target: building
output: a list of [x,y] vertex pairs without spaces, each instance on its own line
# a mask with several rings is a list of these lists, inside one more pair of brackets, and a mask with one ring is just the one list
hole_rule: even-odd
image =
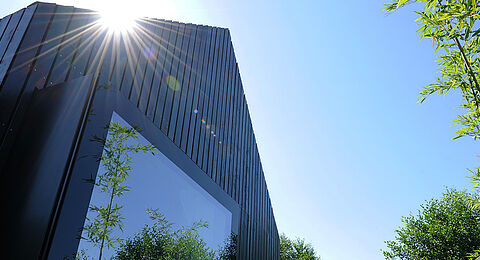
[[[95,137],[106,137],[110,121],[138,127],[141,142],[152,144],[159,151],[155,156],[139,155],[132,174],[132,193],[139,196],[132,205],[151,203],[158,207],[174,222],[186,224],[191,216],[209,218],[212,232],[204,231],[208,241],[219,239],[210,233],[232,232],[238,237],[238,259],[279,259],[279,237],[253,131],[246,101],[228,29],[153,19],[138,19],[136,27],[127,32],[114,32],[103,27],[99,22],[100,16],[90,10],[37,2],[0,20],[0,183],[5,227],[2,232],[2,255],[8,259],[60,259],[73,256],[79,247],[81,231],[86,221],[87,211],[96,191],[93,181],[102,170],[99,159],[104,151],[103,143],[95,141]],[[129,208],[124,211],[130,213],[135,210]]]

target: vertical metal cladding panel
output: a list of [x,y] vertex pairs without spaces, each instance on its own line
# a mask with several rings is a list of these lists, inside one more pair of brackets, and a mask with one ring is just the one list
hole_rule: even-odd
[[[13,36],[0,66],[0,78],[4,78],[0,85],[0,152],[2,159],[0,165],[4,161],[6,152],[10,147],[12,139],[6,137],[14,135],[18,130],[18,121],[25,108],[25,102],[30,100],[34,88],[26,88],[26,82],[32,69],[35,64],[35,60],[39,50],[40,45],[45,36],[46,30],[50,22],[55,5],[40,4],[36,4],[26,9],[16,28],[17,28]],[[4,71],[8,71],[5,75]]]
[[244,211],[242,211],[243,213],[243,217],[244,221],[242,222],[243,226],[242,228],[243,232],[243,244],[239,246],[243,249],[241,250],[245,252],[246,257],[245,259],[251,258],[250,254],[249,256],[250,251],[250,247],[251,235],[249,227],[250,227],[249,222],[248,214]]
[[140,95],[142,88],[149,57],[152,54],[149,48],[151,44],[151,39],[145,35],[141,33],[141,29],[149,32],[153,31],[153,27],[149,21],[145,20],[141,20],[136,24],[140,28],[136,31],[140,31],[137,33],[138,37],[136,40],[134,37],[134,42],[139,48],[139,53],[138,60],[135,72],[135,76],[130,90],[129,97],[130,101],[138,107]]
[[216,103],[215,94],[216,96],[217,88],[216,79],[218,67],[221,58],[220,55],[220,51],[223,46],[222,45],[221,37],[222,37],[220,30],[218,28],[214,28],[215,34],[215,40],[213,41],[214,45],[212,47],[212,70],[208,78],[209,82],[208,85],[209,89],[209,93],[206,99],[208,105],[206,110],[207,116],[207,127],[205,128],[204,143],[203,149],[204,153],[203,158],[203,165],[208,175],[216,182],[215,176],[213,174],[210,161],[211,156],[212,156],[210,147],[211,133],[215,126],[214,110],[214,106]]
[[253,245],[255,237],[254,238],[253,221],[250,215],[247,213],[248,216],[247,231],[248,236],[247,241],[248,244],[247,247],[249,257],[253,259],[257,259],[256,258],[254,254]]
[[169,87],[169,94],[172,94],[167,96],[170,100],[170,106],[165,110],[168,115],[169,113],[169,118],[167,122],[167,134],[170,139],[174,142],[175,128],[177,118],[179,102],[182,85],[183,72],[184,68],[184,61],[186,58],[185,52],[187,47],[186,44],[188,41],[185,36],[185,27],[184,23],[179,25],[177,40],[175,47],[171,72],[170,78],[167,78],[167,83]]
[[112,73],[112,59],[115,59],[115,52],[111,51],[113,44],[112,38],[109,32],[105,32],[100,39],[96,41],[96,45],[99,44],[98,48],[94,48],[96,54],[91,53],[89,64],[91,64],[91,69],[95,75],[99,75],[96,82],[96,88],[102,88],[109,89],[111,86],[110,80],[110,76]]
[[244,248],[245,248],[244,243],[244,236],[245,238],[244,231],[243,231],[245,226],[244,223],[244,214],[242,209],[240,212],[240,225],[238,233],[238,238],[237,242],[238,244],[238,248],[237,257],[240,259],[245,259]]
[[243,126],[244,122],[243,117],[243,106],[241,100],[243,91],[242,93],[240,86],[240,82],[241,81],[237,80],[238,86],[237,100],[238,110],[238,136],[237,142],[238,142],[236,154],[237,162],[237,170],[240,180],[238,188],[239,203],[246,211],[245,204],[245,197],[246,193],[244,188],[246,181],[246,173],[243,167],[243,135],[244,131]]
[[[7,16],[3,18],[0,22],[0,65],[7,48],[7,47],[10,42],[11,38],[13,35],[14,29],[20,20],[21,16],[23,13],[25,9],[21,9],[15,13]],[[1,82],[2,78],[0,78]]]
[[207,166],[207,170],[216,184],[219,185],[218,175],[217,177],[214,166],[215,161],[214,157],[215,155],[214,144],[218,127],[217,122],[219,98],[219,94],[221,90],[221,87],[219,83],[222,67],[223,60],[224,38],[223,30],[216,28],[217,34],[214,56],[214,68],[211,79],[212,81],[211,85],[212,87],[210,95],[209,103],[210,127],[206,134],[205,148],[208,156],[203,158],[207,159],[204,160]]
[[178,66],[177,73],[175,78],[174,87],[174,94],[172,106],[171,119],[169,123],[169,130],[168,135],[175,144],[179,147],[181,137],[176,138],[177,127],[179,127],[178,121],[181,121],[183,124],[183,110],[180,106],[184,105],[184,101],[182,105],[182,96],[184,97],[186,93],[188,84],[188,79],[189,78],[185,79],[185,74],[189,72],[186,71],[187,63],[189,52],[189,47],[190,39],[189,35],[187,31],[187,26],[183,24],[181,33],[182,37],[182,41],[181,46],[178,57]]
[[251,133],[249,127],[248,109],[246,101],[245,96],[243,96],[242,102],[245,108],[244,117],[245,125],[244,123],[245,133],[245,148],[244,146],[245,154],[245,169],[247,177],[247,196],[248,196],[246,200],[247,204],[247,211],[251,218],[251,222],[255,221],[253,214],[252,207],[253,209],[252,203],[254,199],[253,197],[255,189],[253,180],[251,162],[251,153],[250,149],[251,139]]
[[71,19],[67,29],[67,33],[63,36],[61,45],[56,55],[54,63],[50,73],[47,77],[45,86],[51,86],[55,85],[59,83],[65,82],[68,73],[75,53],[76,48],[79,42],[79,33],[82,29],[88,16],[80,15],[85,11],[80,9],[76,9],[74,14]]
[[209,162],[210,155],[210,148],[211,132],[214,127],[214,110],[215,94],[217,90],[216,83],[217,68],[218,66],[220,57],[219,54],[222,47],[221,36],[221,32],[216,28],[214,28],[215,36],[215,41],[212,40],[213,44],[211,53],[212,55],[212,70],[210,74],[207,79],[208,81],[207,86],[208,90],[208,94],[206,98],[207,102],[207,109],[206,107],[207,115],[207,125],[205,129],[203,151],[203,159],[202,164],[203,168],[211,178],[215,181],[215,176],[213,176]]
[[213,54],[216,34],[214,29],[206,27],[207,32],[208,31],[207,37],[207,41],[206,52],[208,49],[208,54],[207,59],[204,60],[205,64],[204,65],[206,69],[203,73],[205,78],[202,77],[201,92],[201,98],[200,102],[202,123],[198,128],[198,135],[197,158],[196,162],[198,166],[208,174],[206,171],[206,166],[203,159],[206,156],[204,152],[205,137],[207,129],[206,128],[210,123],[210,119],[208,113],[208,101],[210,93],[210,88],[211,84],[210,77],[213,65]]
[[[109,63],[105,61],[111,59],[106,57],[107,54],[111,54],[106,49],[109,43],[111,38],[106,36],[110,33],[104,30],[103,30],[98,33],[98,37],[94,41],[92,45],[92,49],[89,56],[87,63],[87,69],[85,75],[93,74],[98,76],[98,80],[103,81],[98,85],[103,87],[107,80],[107,77],[103,77],[103,75],[108,76],[110,67],[106,66],[105,68],[103,67],[104,63]],[[99,25],[95,26],[96,30],[99,30]]]
[[[251,160],[250,164],[252,169],[251,170],[252,179],[253,183],[253,198],[251,202],[252,212],[255,223],[259,224],[258,223],[258,211],[259,205],[258,201],[259,189],[259,185],[258,174],[256,166],[255,157],[255,150],[253,134],[251,134],[250,137],[250,150],[251,148],[250,156],[250,160]],[[258,239],[256,241],[258,244]]]
[[211,118],[209,113],[210,101],[213,89],[211,77],[213,73],[215,63],[214,63],[216,40],[217,35],[215,28],[207,28],[210,32],[207,45],[208,53],[208,59],[205,65],[207,69],[205,73],[204,81],[203,79],[202,84],[203,95],[202,104],[202,124],[200,128],[199,134],[198,153],[198,164],[211,178],[211,174],[207,171],[206,158],[208,158],[208,151],[206,151],[206,144],[208,143],[206,139],[208,134],[211,122]]
[[120,91],[124,97],[129,98],[131,91],[137,68],[138,63],[140,59],[139,58],[141,54],[141,49],[136,41],[135,37],[122,36],[124,41],[124,47],[126,54],[126,64],[125,69],[122,80],[120,84]]
[[[255,157],[253,132],[251,126],[251,122],[247,114],[248,123],[248,127],[249,135],[248,133],[249,141],[249,166],[253,192],[252,196],[250,200],[251,213],[253,216],[255,226],[258,230],[258,214],[257,216],[258,208],[258,181],[255,164]],[[255,232],[256,237],[255,242],[258,243],[258,232]]]
[[[0,20],[0,42],[2,42],[2,39],[5,31],[8,25],[10,19],[12,15],[7,15],[9,16],[4,17],[1,19]],[[0,49],[0,60],[1,62],[2,53],[3,53],[2,49]],[[24,11],[22,10],[21,10],[22,12]]]
[[172,32],[172,27],[171,23],[165,22],[162,30],[162,34],[159,40],[160,47],[159,52],[157,56],[157,61],[156,70],[154,76],[153,82],[152,84],[157,93],[153,95],[151,100],[149,103],[149,108],[147,112],[147,118],[151,110],[153,120],[155,125],[160,128],[162,114],[163,112],[164,99],[166,91],[166,87],[163,78],[166,77],[167,53],[171,47],[169,47],[170,37],[174,38],[176,36]]
[[[111,81],[110,81],[114,66],[115,66],[116,53],[115,42],[114,44],[115,39],[113,33],[109,32],[105,32],[104,34],[100,34],[103,36],[103,40],[99,49],[95,50],[99,53],[98,58],[99,56],[97,63],[99,67],[100,65],[98,79],[99,87],[107,88],[111,88]],[[71,66],[70,71],[71,72],[75,63],[75,55]],[[78,44],[81,44],[80,40]]]
[[[10,131],[8,131],[4,138],[3,147],[6,149],[13,140],[13,137],[18,130],[20,123],[20,119],[24,113],[34,88],[39,88],[43,87],[46,76],[52,64],[53,59],[55,55],[52,55],[58,46],[59,41],[58,36],[63,34],[67,23],[70,19],[70,15],[72,8],[64,7],[60,6],[54,16],[51,15],[56,5],[48,4],[36,11],[44,13],[36,15],[34,21],[43,27],[33,27],[39,30],[39,34],[43,28],[45,33],[35,42],[31,42],[26,36],[24,42],[28,41],[27,46],[23,47],[25,49],[39,46],[36,54],[31,54],[30,58],[24,65],[14,65],[19,66],[17,72],[13,71],[17,76],[9,79],[10,73],[7,77],[7,81],[5,86],[12,84],[11,90],[17,91],[18,95],[12,111],[9,123],[8,123]],[[15,86],[16,79],[19,84]],[[21,81],[24,80],[23,87]],[[46,12],[50,12],[48,15]]]
[[[236,188],[236,200],[241,206],[242,204],[240,203],[242,194],[241,191],[242,177],[240,169],[240,159],[239,155],[240,139],[241,128],[240,127],[240,120],[241,122],[240,115],[241,115],[239,102],[240,96],[241,91],[240,91],[238,74],[234,74],[236,75],[235,86],[235,107],[234,105],[235,113],[235,121],[234,125],[235,129],[234,136],[234,140],[235,144],[233,148],[234,166],[237,181]],[[237,63],[235,66],[237,71],[238,68]]]
[[246,254],[246,239],[247,235],[245,231],[246,224],[245,221],[246,215],[244,211],[242,210],[241,209],[240,218],[240,225],[238,237],[238,244],[239,250],[238,255],[239,259],[247,259]]
[[189,139],[189,133],[192,116],[194,112],[195,107],[193,105],[195,97],[196,99],[195,90],[196,74],[197,72],[196,67],[198,58],[200,41],[198,40],[197,27],[192,24],[187,24],[187,30],[189,33],[189,37],[190,41],[189,46],[189,52],[190,54],[187,60],[185,76],[188,84],[185,86],[187,90],[183,96],[182,102],[184,102],[183,113],[183,122],[181,122],[181,127],[177,127],[177,131],[176,135],[180,137],[180,148],[191,158],[187,147],[187,143]]
[[235,77],[234,72],[235,62],[234,64],[233,50],[232,52],[233,47],[230,42],[230,32],[229,35],[229,50],[230,48],[229,57],[230,57],[228,69],[228,80],[227,84],[228,90],[227,102],[226,127],[225,131],[226,141],[228,144],[228,146],[224,146],[225,159],[225,168],[229,175],[229,181],[228,186],[229,194],[234,198],[234,187],[235,177],[232,165],[233,163],[233,158],[231,150],[233,143],[233,130],[234,104],[233,106],[234,95]]
[[[30,46],[26,41],[31,39],[22,40],[37,7],[37,5],[35,4],[26,9],[18,11],[10,16],[9,22],[0,40],[0,97],[3,97],[5,91],[12,88],[8,83],[8,79],[12,75],[7,75],[18,69],[21,65],[25,66],[24,64],[28,63],[33,57],[37,49],[31,51],[27,54],[19,54],[26,51]],[[21,89],[18,84],[12,87],[17,90]],[[41,41],[43,35],[39,36]],[[20,72],[26,74],[24,70]],[[3,124],[3,117],[1,117],[2,122]],[[38,19],[38,15],[34,18]],[[8,100],[4,101],[8,103]]]
[[236,132],[236,111],[235,107],[236,89],[236,78],[234,72],[233,74],[235,64],[232,60],[232,77],[230,85],[231,92],[230,101],[230,115],[228,120],[230,121],[228,143],[227,151],[228,155],[228,166],[232,176],[231,193],[232,198],[238,203],[238,198],[236,186],[238,176],[236,171],[235,164],[235,152],[236,140],[235,136]]
[[[250,206],[253,193],[253,189],[251,181],[251,176],[249,166],[249,151],[248,153],[249,138],[247,124],[247,109],[245,101],[243,94],[241,100],[243,109],[242,116],[242,126],[243,130],[242,135],[243,135],[242,146],[242,169],[245,173],[245,184],[244,182],[245,201],[244,201],[247,213],[251,217],[251,210]],[[252,220],[250,217],[250,222]]]
[[144,27],[146,28],[141,28],[140,35],[145,38],[149,41],[149,45],[144,49],[144,56],[146,54],[147,62],[143,79],[141,89],[138,105],[139,110],[143,112],[147,116],[147,108],[149,104],[150,95],[154,92],[152,86],[153,79],[156,67],[156,60],[158,53],[159,49],[159,40],[157,39],[157,35],[161,35],[160,27],[161,23],[151,20],[153,21],[148,21],[149,25]]
[[245,96],[242,101],[245,105],[245,114],[244,112],[245,124],[245,166],[247,177],[247,200],[246,198],[247,206],[246,204],[248,214],[249,214],[250,223],[251,243],[250,242],[251,255],[256,259],[258,259],[255,248],[256,239],[255,222],[255,216],[253,210],[253,206],[252,204],[254,200],[255,192],[254,182],[252,174],[250,155],[251,153],[249,149],[250,147],[250,130],[248,127],[248,108],[246,103]]
[[153,85],[154,77],[156,73],[157,66],[158,56],[160,49],[161,43],[161,39],[163,24],[161,21],[152,20],[151,22],[153,28],[151,32],[144,32],[146,37],[150,38],[151,44],[147,48],[148,61],[142,86],[142,92],[140,93],[140,97],[138,106],[141,111],[150,119],[152,119],[151,115],[153,114],[152,111],[151,100],[156,99],[156,95],[158,91],[158,85],[156,86]]
[[[256,223],[255,213],[254,209],[255,205],[256,188],[255,183],[252,155],[253,152],[251,148],[252,140],[251,129],[249,128],[250,122],[248,116],[249,112],[248,111],[248,105],[245,98],[244,99],[246,110],[245,114],[246,126],[246,164],[247,172],[249,180],[248,184],[249,190],[248,206],[250,215],[252,220],[252,224]],[[255,245],[256,240],[255,236],[253,242]],[[256,236],[256,233],[253,235]]]
[[47,77],[51,69],[55,59],[58,49],[60,48],[62,37],[67,31],[68,25],[72,17],[73,7],[58,6],[55,13],[50,25],[46,36],[44,42],[46,43],[41,46],[40,53],[34,66],[30,76],[27,84],[31,84],[37,88],[43,88],[46,83]]
[[220,88],[218,109],[217,122],[217,129],[216,134],[218,139],[214,143],[215,147],[214,148],[215,153],[214,154],[214,170],[219,180],[220,185],[224,191],[228,192],[226,184],[228,181],[228,171],[223,170],[224,154],[224,145],[218,142],[225,139],[224,133],[226,126],[226,113],[225,109],[227,100],[226,96],[228,92],[228,86],[226,85],[228,80],[228,64],[230,59],[229,55],[228,32],[226,29],[223,29],[224,33],[224,44],[223,57],[222,72],[220,76]]
[[223,107],[225,101],[223,97],[224,96],[225,88],[224,84],[226,72],[226,64],[228,60],[226,55],[228,46],[226,36],[226,30],[221,28],[222,42],[222,48],[220,52],[220,60],[218,65],[218,69],[216,79],[217,88],[216,97],[216,103],[214,107],[214,133],[211,139],[211,148],[212,152],[211,161],[212,174],[216,175],[215,176],[216,182],[224,191],[225,187],[223,182],[225,177],[225,172],[221,172],[221,170],[219,167],[219,162],[221,159],[221,154],[219,150],[219,146],[218,142],[222,137],[221,132],[223,128]]
[[[235,86],[234,93],[234,112],[233,125],[234,129],[233,134],[233,143],[231,151],[232,151],[233,161],[234,162],[233,169],[235,173],[236,184],[235,187],[235,200],[241,205],[240,201],[241,199],[241,188],[242,178],[240,170],[239,161],[240,128],[240,110],[239,101],[240,93],[238,81],[239,81],[237,72],[236,75],[235,83],[234,88]],[[238,68],[236,62],[235,65],[235,72],[239,69]]]
[[[248,111],[248,103],[246,104],[247,110],[247,118],[248,122],[247,126],[248,132],[248,161],[249,173],[251,180],[251,186],[252,190],[251,199],[249,200],[250,206],[250,211],[253,217],[254,223],[257,223],[258,220],[256,215],[258,203],[256,203],[257,199],[258,191],[258,186],[257,184],[255,168],[253,142],[254,142],[253,137],[253,132],[251,128],[251,122],[249,117],[248,116],[249,112]],[[255,242],[258,242],[258,239],[256,239]]]
[[[75,52],[71,67],[67,77],[66,82],[77,78],[82,77],[87,74],[88,64],[91,54],[94,50],[94,46],[95,39],[99,37],[98,32],[95,30],[96,26],[95,27],[96,22],[99,17],[93,14],[91,15],[85,15],[84,19],[85,23],[78,32],[77,36],[78,40],[78,44],[76,45]],[[76,11],[76,13],[82,13],[81,11]],[[85,10],[83,13],[86,13]]]
[[195,114],[195,118],[193,126],[190,131],[191,138],[192,152],[192,160],[197,163],[198,166],[201,167],[200,163],[201,157],[199,154],[199,149],[202,131],[201,131],[204,126],[205,119],[204,118],[205,115],[204,110],[205,88],[205,84],[208,68],[208,62],[210,47],[209,49],[211,31],[208,27],[200,26],[196,29],[201,35],[201,58],[199,61],[199,68],[201,68],[197,77],[196,89],[198,86],[198,95],[195,101],[193,102],[197,102],[197,108],[198,112]]
[[245,205],[245,193],[244,189],[245,177],[245,172],[243,168],[243,157],[242,153],[243,141],[243,107],[241,101],[242,91],[240,87],[240,82],[237,78],[237,99],[236,97],[237,103],[237,135],[236,139],[237,144],[235,154],[236,152],[236,167],[238,175],[239,180],[238,189],[238,202],[244,209]]
[[246,178],[246,183],[244,184],[245,188],[246,196],[245,201],[245,205],[250,218],[251,224],[254,220],[252,216],[251,204],[253,193],[253,189],[251,173],[249,165],[250,162],[249,157],[249,138],[250,140],[248,125],[248,119],[247,117],[248,113],[248,109],[247,105],[245,101],[245,97],[243,94],[242,99],[242,105],[244,108],[243,115],[243,125],[244,131],[243,133],[244,137],[243,144],[243,168],[245,172]]
[[231,181],[230,185],[231,193],[232,198],[237,201],[236,193],[236,189],[237,175],[235,171],[235,162],[234,153],[235,141],[234,137],[235,131],[234,127],[235,117],[235,103],[234,105],[235,100],[236,76],[234,72],[236,67],[235,60],[233,54],[233,47],[231,43],[228,44],[231,46],[231,50],[230,55],[231,55],[230,66],[230,72],[229,72],[231,76],[229,86],[230,90],[229,109],[229,117],[228,115],[229,124],[228,139],[229,147],[227,147],[228,159],[227,163],[231,176]]
[[[175,143],[175,131],[178,118],[178,114],[180,103],[181,94],[183,89],[183,78],[185,70],[185,65],[187,57],[187,53],[189,40],[186,34],[186,26],[182,25],[179,30],[179,36],[181,40],[177,45],[178,50],[174,58],[176,61],[176,72],[173,76],[173,78],[170,85],[172,90],[173,96],[171,107],[171,112],[170,119],[168,127],[168,135],[171,140]],[[176,145],[179,146],[179,144]]]
[[[264,192],[263,186],[262,173],[257,160],[257,171],[258,175],[257,179],[259,179],[259,183],[258,204],[258,215],[260,231],[260,235],[259,244],[260,248],[266,248],[264,244],[265,234],[266,231],[264,223],[264,203],[263,194],[264,196],[263,190]],[[264,253],[263,250],[262,253]]]
[[[161,126],[161,130],[168,136],[173,102],[173,101],[177,86],[177,82],[176,79],[179,63],[180,46],[181,46],[183,39],[183,28],[181,25],[173,23],[172,26],[172,31],[176,37],[170,37],[171,48],[167,55],[167,64],[166,68],[167,73],[163,80],[162,84],[166,83],[165,84],[166,89],[166,93],[164,101],[163,113]],[[171,138],[171,136],[168,137]]]
[[259,250],[260,246],[261,236],[261,228],[259,218],[259,212],[260,202],[259,204],[260,187],[258,171],[256,161],[255,141],[253,133],[253,129],[251,129],[250,142],[251,156],[250,154],[252,171],[253,185],[254,191],[252,203],[252,213],[254,218],[255,230],[255,242],[254,246],[257,252],[257,258],[261,260],[261,250]]
[[[258,170],[258,174],[259,173],[258,177],[260,186],[259,195],[258,200],[259,198],[259,209],[258,207],[259,213],[258,212],[259,220],[259,224],[261,233],[260,234],[259,244],[260,248],[266,248],[264,243],[265,235],[264,220],[263,222],[264,216],[263,211],[264,207],[263,198],[264,193],[263,184],[261,176],[261,172],[259,168]],[[265,251],[262,250],[262,259],[265,259]],[[257,162],[257,166],[258,168],[258,164]]]
[[213,180],[219,185],[218,177],[216,174],[214,165],[215,161],[215,148],[214,144],[218,128],[217,121],[218,114],[219,95],[221,88],[219,81],[222,71],[223,57],[224,41],[223,32],[221,29],[217,29],[217,41],[215,49],[215,55],[216,59],[214,67],[214,72],[212,75],[212,79],[213,93],[209,96],[211,97],[209,110],[210,108],[211,127],[207,134],[206,144],[206,148],[208,152],[207,162],[207,170],[211,175]]
[[157,106],[156,116],[155,120],[158,120],[158,125],[163,133],[167,134],[168,130],[168,126],[169,114],[166,114],[165,110],[170,109],[171,99],[169,99],[169,95],[172,90],[168,87],[168,79],[171,73],[171,69],[173,61],[173,54],[175,50],[175,46],[178,36],[178,26],[176,26],[172,23],[170,23],[168,40],[165,44],[165,57],[162,75],[160,79],[160,87],[159,98]]
[[196,161],[196,152],[194,148],[194,144],[198,139],[195,138],[197,131],[197,126],[201,126],[201,113],[199,105],[199,97],[201,93],[200,88],[203,72],[203,66],[202,62],[205,55],[205,33],[201,26],[196,26],[196,48],[195,52],[196,54],[193,58],[193,64],[192,77],[195,81],[190,81],[192,85],[192,97],[190,102],[192,103],[189,123],[187,131],[188,131],[188,138],[185,144],[187,148],[187,155],[194,161]]
[[[266,181],[264,177],[263,180],[263,184],[264,190],[263,194],[264,198],[263,217],[263,225],[266,231],[268,236],[270,235],[269,224],[269,208],[270,210],[269,200],[266,196],[270,195],[268,193],[267,185],[266,187]],[[266,246],[268,246],[268,241],[269,240],[265,241]],[[263,170],[262,172],[262,176],[264,174]]]
[[218,113],[217,116],[217,128],[215,133],[217,138],[214,138],[214,171],[218,178],[220,186],[224,190],[228,193],[228,189],[227,189],[225,184],[228,179],[228,172],[222,168],[224,159],[224,156],[222,146],[219,142],[224,139],[225,119],[225,111],[226,101],[227,87],[225,83],[228,79],[228,65],[229,59],[228,52],[229,48],[228,43],[228,35],[226,30],[222,30],[224,31],[224,38],[223,59],[220,78],[219,89],[220,87],[219,98],[219,102],[217,108]]
[[257,160],[258,156],[258,152],[256,148],[255,135],[254,137],[253,131],[253,127],[251,131],[252,132],[251,139],[251,148],[252,152],[251,156],[252,164],[253,175],[256,185],[255,193],[255,198],[253,202],[255,215],[257,223],[258,222],[260,222],[260,216],[259,216],[261,204],[260,198],[261,192],[260,178]]
[[233,156],[232,158],[230,150],[232,143],[231,144],[232,126],[232,120],[233,116],[231,107],[232,107],[233,84],[231,70],[231,66],[232,64],[230,59],[229,66],[229,75],[227,85],[227,89],[225,121],[225,128],[223,133],[225,145],[222,146],[222,152],[223,156],[222,161],[221,160],[223,172],[228,175],[226,183],[226,192],[234,199],[233,185],[234,179],[234,173],[232,170]]
[[254,259],[252,252],[251,245],[253,240],[253,236],[251,228],[251,219],[250,215],[246,212],[245,213],[245,220],[246,218],[245,227],[245,240],[246,238],[245,245],[243,245],[247,248],[245,248],[248,258]]
[[190,119],[191,107],[188,107],[188,99],[191,95],[191,85],[190,81],[193,80],[192,76],[192,65],[195,47],[196,34],[196,30],[195,26],[191,24],[187,24],[185,28],[185,36],[184,42],[186,42],[187,49],[185,55],[183,67],[183,74],[180,97],[179,105],[176,122],[175,129],[174,141],[177,145],[182,151],[186,152],[186,148],[182,146],[187,138],[184,129],[188,129],[188,126],[184,126],[188,124],[188,120]]
[[215,146],[215,142],[217,138],[217,134],[219,127],[218,122],[219,112],[218,108],[221,101],[219,97],[221,92],[221,87],[220,80],[222,73],[222,66],[224,62],[224,55],[223,55],[225,46],[224,43],[224,30],[218,29],[217,31],[219,47],[215,47],[218,52],[216,52],[217,59],[215,67],[215,72],[212,77],[212,79],[214,90],[212,97],[213,101],[210,107],[211,111],[211,115],[212,120],[210,132],[207,136],[208,136],[208,141],[207,145],[208,153],[208,157],[207,166],[213,180],[220,186],[219,176],[216,174],[216,170],[215,166],[216,162],[215,159],[216,151]]
[[221,121],[222,128],[220,134],[220,138],[219,145],[221,153],[220,154],[221,156],[219,160],[219,168],[221,173],[224,177],[224,190],[232,197],[232,192],[231,185],[233,176],[229,166],[231,160],[229,151],[228,147],[230,146],[231,116],[231,100],[233,84],[232,83],[232,75],[231,71],[232,64],[231,47],[229,34],[227,29],[227,45],[228,49],[227,54],[227,60],[225,68],[224,91],[224,100],[222,110],[222,123]]
[[[249,190],[247,190],[247,184],[249,179],[248,176],[248,172],[246,166],[246,152],[245,147],[246,137],[245,139],[246,134],[245,105],[242,98],[244,98],[243,93],[243,89],[240,94],[239,101],[239,105],[241,106],[240,123],[240,130],[241,128],[240,137],[239,155],[240,165],[239,169],[241,176],[242,181],[241,192],[241,204],[245,209],[247,214],[249,214],[248,204],[247,200],[248,198],[248,194]],[[241,81],[239,81],[240,85],[241,87]]]
[[[3,33],[2,37],[0,41],[0,83],[3,82],[4,77],[8,70],[11,62],[16,53],[19,46],[21,40],[37,6],[38,5],[33,5],[28,8],[20,10],[13,14],[9,16],[8,24]],[[8,18],[3,18],[6,20]]]
[[196,45],[195,52],[196,54],[193,58],[193,62],[192,74],[193,82],[191,79],[192,89],[192,94],[191,107],[191,112],[187,132],[188,132],[187,139],[185,143],[186,149],[186,153],[192,160],[192,161],[196,162],[197,156],[196,146],[198,146],[197,142],[198,138],[196,137],[197,131],[197,125],[201,125],[201,116],[202,112],[199,106],[201,91],[201,85],[203,74],[203,61],[205,54],[205,31],[202,26],[198,25],[196,27]]
[[224,176],[223,184],[224,186],[224,190],[231,196],[232,196],[230,183],[232,178],[231,172],[228,164],[230,160],[230,155],[228,151],[229,144],[230,119],[231,119],[229,106],[231,105],[231,90],[232,86],[231,81],[231,47],[229,43],[230,42],[228,29],[226,30],[227,46],[227,59],[225,68],[224,83],[224,90],[222,112],[222,123],[221,121],[222,128],[220,133],[221,137],[221,143],[219,143],[220,157],[218,164],[218,168],[220,169],[220,173]]
[[[128,63],[127,59],[126,48],[125,40],[122,34],[118,35],[118,34],[114,36],[113,42],[113,46],[118,50],[115,53],[115,57],[114,66],[110,80],[111,87],[116,90],[120,90],[122,80]],[[82,44],[87,44],[90,40],[85,41],[84,42],[82,38]],[[84,54],[80,56],[85,56]]]
[[231,159],[230,166],[231,170],[233,174],[234,178],[232,189],[232,196],[238,204],[238,186],[239,180],[236,161],[237,161],[236,155],[237,153],[237,134],[238,128],[237,126],[238,110],[236,105],[237,93],[236,75],[235,75],[232,82],[232,105],[231,110],[232,108],[231,119],[231,138],[229,150]]
[[[271,249],[270,241],[273,236],[273,233],[270,227],[271,227],[271,223],[270,218],[272,217],[271,212],[270,200],[269,197],[266,198],[265,217],[265,227],[267,231],[266,246],[269,250]],[[268,189],[268,188],[265,180],[265,192],[266,196],[269,196]],[[272,252],[270,250],[270,256],[272,255]]]

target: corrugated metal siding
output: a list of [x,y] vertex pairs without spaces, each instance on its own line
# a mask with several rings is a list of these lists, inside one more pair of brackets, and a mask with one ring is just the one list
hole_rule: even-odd
[[35,88],[43,88],[93,73],[99,73],[98,86],[110,86],[117,89],[143,113],[214,181],[241,206],[241,214],[239,235],[240,259],[279,259],[279,237],[263,172],[230,36],[227,29],[152,19],[140,21],[141,28],[129,34],[138,37],[110,36],[95,23],[99,16],[86,10],[52,4],[36,3],[0,20],[0,159],[9,149],[8,136],[15,134],[19,119]]

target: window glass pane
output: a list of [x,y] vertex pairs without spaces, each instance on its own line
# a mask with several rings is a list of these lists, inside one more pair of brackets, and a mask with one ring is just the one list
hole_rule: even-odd
[[[154,222],[147,213],[147,209],[158,209],[158,213],[162,214],[168,222],[172,223],[171,230],[175,231],[185,227],[191,227],[194,222],[203,221],[208,223],[208,228],[198,228],[198,235],[210,249],[217,250],[223,245],[231,232],[232,213],[220,203],[171,161],[155,148],[155,154],[148,152],[131,153],[131,171],[123,185],[129,186],[129,190],[119,196],[114,196],[112,207],[116,204],[122,207],[118,213],[122,217],[123,231],[118,228],[113,228],[111,237],[119,237],[123,242],[113,244],[114,248],[107,248],[106,241],[103,250],[103,255],[108,259],[116,255],[116,251],[125,243],[125,239],[132,238],[135,234],[139,234],[146,225],[152,226]],[[91,197],[90,208],[97,206],[107,209],[111,198],[111,191],[102,191],[100,186],[96,184]],[[99,242],[97,246],[85,239],[81,239],[78,252],[84,251],[87,256],[98,258],[99,252]],[[140,133],[137,139],[130,139],[125,145],[151,145]],[[85,222],[84,229],[88,227],[98,215],[99,210],[89,210]],[[99,167],[95,183],[99,183],[101,176],[107,172],[105,165],[102,161]],[[129,127],[131,126],[114,112],[111,121]],[[88,231],[84,230],[81,237],[88,238]],[[112,131],[110,128],[108,138],[111,138]],[[105,147],[102,157],[107,156]],[[103,233],[103,228],[98,228],[97,224],[97,230]]]

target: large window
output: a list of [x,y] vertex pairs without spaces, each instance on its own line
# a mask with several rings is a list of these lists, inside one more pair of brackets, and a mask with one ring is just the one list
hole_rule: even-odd
[[[157,149],[146,151],[130,152],[130,161],[128,165],[132,169],[121,183],[124,193],[112,196],[112,190],[108,188],[108,179],[103,179],[104,186],[99,185],[106,173],[115,174],[116,169],[107,169],[104,162],[100,163],[90,203],[90,208],[86,218],[78,252],[97,259],[102,246],[102,255],[108,259],[117,255],[119,250],[124,250],[127,243],[132,243],[136,235],[140,242],[143,229],[154,227],[159,219],[157,213],[163,216],[163,224],[171,224],[169,234],[173,239],[181,240],[181,235],[187,231],[196,223],[196,231],[190,234],[199,234],[194,239],[200,246],[218,251],[227,241],[231,233],[232,213],[227,209]],[[140,134],[143,130],[139,129],[138,139],[130,138],[123,145],[130,146],[142,146],[146,147],[151,144]],[[129,128],[132,127],[117,114],[113,113],[110,126],[114,123]],[[118,207],[117,214],[111,214],[101,222],[100,215],[112,210]],[[103,152],[102,159],[106,156],[107,145]],[[112,128],[106,138],[112,138]],[[93,242],[95,235],[91,232],[96,232],[97,241]],[[157,219],[152,219],[153,215],[157,215]],[[203,226],[206,222],[208,227]],[[107,237],[104,233],[109,233]],[[120,160],[124,160],[123,156]]]

